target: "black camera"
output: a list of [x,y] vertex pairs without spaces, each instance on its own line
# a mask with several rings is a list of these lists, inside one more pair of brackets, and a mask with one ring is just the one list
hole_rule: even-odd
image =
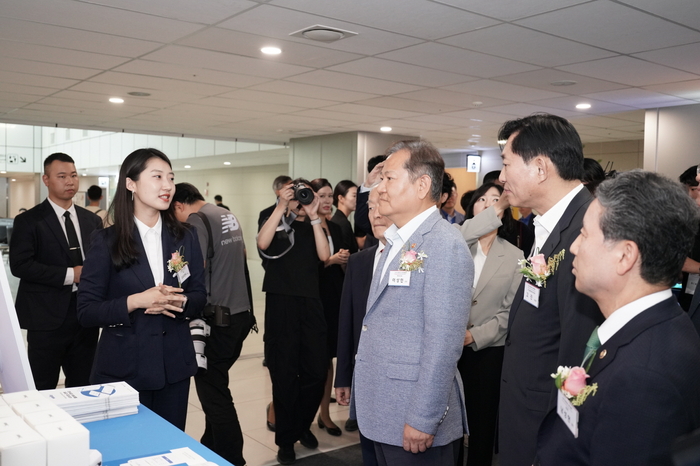
[[308,205],[312,203],[314,199],[314,193],[312,189],[300,183],[293,186],[294,194],[294,200],[297,200],[300,204],[304,205]]

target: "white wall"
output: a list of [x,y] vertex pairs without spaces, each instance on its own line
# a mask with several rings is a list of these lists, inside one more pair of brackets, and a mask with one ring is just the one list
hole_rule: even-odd
[[700,163],[699,149],[700,145],[700,105],[689,105],[647,110],[645,117],[644,164],[644,169],[659,172],[675,179],[690,166]]

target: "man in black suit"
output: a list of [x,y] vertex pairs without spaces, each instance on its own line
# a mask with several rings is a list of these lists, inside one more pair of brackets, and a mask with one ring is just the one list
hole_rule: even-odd
[[73,204],[72,200],[79,187],[79,179],[72,157],[62,153],[55,153],[45,158],[43,181],[48,189],[48,199],[26,212],[17,216],[14,221],[14,233],[11,238],[9,260],[12,274],[20,279],[15,305],[21,328],[27,329],[28,355],[36,388],[40,390],[56,388],[61,367],[66,377],[65,387],[88,385],[98,336],[98,328],[85,329],[77,322],[76,307],[76,297],[84,256],[90,245],[90,237],[94,230],[102,227],[102,221],[97,215]]
[[[357,350],[371,284],[373,273],[385,244],[384,232],[392,223],[380,214],[377,208],[379,196],[377,189],[373,189],[369,194],[368,205],[368,213],[373,236],[378,239],[379,243],[350,256],[347,265],[340,306],[337,359],[335,383],[336,398],[339,405],[345,406],[349,405],[355,357]],[[372,466],[377,464],[376,456],[373,442],[365,437],[360,432],[364,466]],[[345,426],[346,431],[354,431],[358,429],[357,419],[348,419]]]
[[[670,446],[675,439],[700,427],[700,339],[671,291],[694,239],[699,216],[690,199],[675,182],[654,173],[634,170],[601,184],[584,218],[580,235],[571,246],[576,288],[595,300],[606,320],[593,333],[586,346],[580,348],[581,365],[588,373],[587,386],[597,390],[581,403],[576,399],[569,405],[564,390],[575,396],[581,388],[564,384],[558,408],[547,415],[539,432],[536,465],[671,465]],[[557,412],[563,409],[578,416],[565,423]]]
[[593,198],[580,181],[583,171],[582,143],[574,127],[563,118],[546,114],[536,114],[525,118],[506,122],[499,132],[499,140],[507,141],[502,151],[503,167],[500,178],[512,206],[533,208],[539,214],[535,219],[535,256],[546,261],[557,256],[561,259],[557,269],[545,281],[523,280],[514,299],[509,317],[502,374],[499,413],[499,427],[500,465],[505,466],[530,466],[535,455],[537,431],[543,418],[556,401],[556,393],[549,374],[559,366],[571,366],[580,363],[580,353],[595,325],[603,320],[595,302],[575,289],[571,266],[573,255],[568,249],[579,233],[583,216]]

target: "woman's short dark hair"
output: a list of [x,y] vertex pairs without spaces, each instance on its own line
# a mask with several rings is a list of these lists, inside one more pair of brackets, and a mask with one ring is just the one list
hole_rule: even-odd
[[[503,193],[503,188],[501,185],[493,183],[486,183],[475,190],[472,195],[470,203],[465,210],[466,214],[465,218],[470,219],[474,217],[474,205],[478,199],[485,195],[491,188],[496,188],[501,196]],[[502,224],[498,229],[497,235],[502,238],[507,239],[510,237],[515,230],[516,225],[510,208],[504,210],[504,212],[501,220]]]
[[[134,221],[134,207],[133,194],[126,188],[126,177],[137,182],[151,159],[158,158],[164,161],[172,168],[171,162],[163,152],[153,148],[145,148],[136,150],[127,156],[121,166],[116,190],[113,201],[110,207],[110,217],[114,219],[113,227],[115,231],[115,241],[112,247],[111,256],[113,263],[117,269],[127,268],[136,262],[140,254],[136,242],[133,237]],[[169,208],[161,212],[161,217],[165,228],[179,241],[185,235],[185,227],[176,218],[172,202]]]
[[595,195],[595,192],[598,186],[601,182],[605,181],[606,177],[605,171],[598,161],[590,158],[584,158],[584,166],[583,175],[581,180],[591,194]]
[[338,208],[338,200],[339,196],[346,197],[348,192],[352,187],[357,188],[356,184],[350,180],[342,180],[336,184],[333,194],[333,205]]

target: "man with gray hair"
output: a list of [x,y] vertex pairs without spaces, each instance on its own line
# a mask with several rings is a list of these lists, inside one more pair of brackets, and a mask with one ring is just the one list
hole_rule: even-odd
[[445,163],[436,149],[426,141],[401,141],[387,150],[388,157],[381,171],[381,183],[375,188],[379,194],[378,211],[393,223],[385,232],[386,245],[376,266],[371,283],[354,369],[351,418],[356,416],[361,433],[374,442],[378,463],[384,465],[456,464],[460,444],[467,427],[461,382],[457,369],[469,315],[474,268],[470,253],[458,230],[443,220],[435,205],[440,196]]
[[576,288],[596,301],[606,321],[594,330],[585,348],[581,347],[581,367],[569,370],[554,367],[550,370],[559,374],[558,406],[547,415],[539,431],[536,465],[585,465],[598,464],[621,465],[671,464],[670,449],[673,440],[700,427],[700,340],[688,317],[678,304],[670,289],[676,281],[694,238],[699,218],[692,201],[677,183],[655,173],[634,170],[600,184],[596,192],[597,196],[586,212],[580,234],[571,247]]

